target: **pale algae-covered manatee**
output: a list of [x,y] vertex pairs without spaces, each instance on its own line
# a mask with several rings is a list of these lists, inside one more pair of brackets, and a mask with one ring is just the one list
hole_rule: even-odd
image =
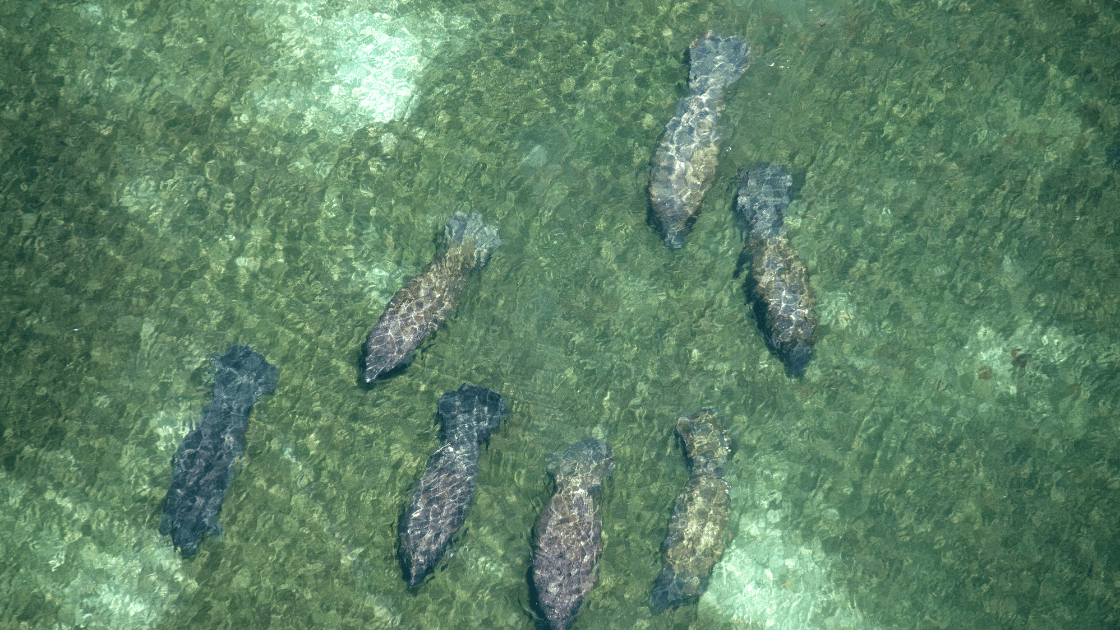
[[690,479],[675,501],[667,535],[662,545],[662,570],[656,581],[651,594],[651,606],[657,614],[668,608],[697,601],[706,589],[714,566],[719,561],[727,542],[730,518],[730,488],[724,479],[725,467],[731,457],[731,442],[723,423],[712,410],[703,410],[692,417],[680,417],[677,423],[677,432],[683,442],[690,469]]
[[536,527],[536,538],[532,567],[532,574],[539,604],[553,630],[565,630],[571,625],[584,599],[591,591],[596,580],[598,563],[602,550],[602,525],[596,498],[603,481],[613,469],[613,454],[608,444],[598,439],[587,439],[575,444],[562,454],[555,454],[549,459],[548,470],[555,482],[555,491],[542,512]]

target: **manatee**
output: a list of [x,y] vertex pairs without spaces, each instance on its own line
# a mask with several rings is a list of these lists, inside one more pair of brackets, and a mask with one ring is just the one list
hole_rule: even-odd
[[689,94],[678,102],[675,115],[662,135],[652,160],[649,189],[651,222],[659,229],[667,246],[672,249],[679,249],[700,212],[701,203],[714,181],[722,135],[719,122],[724,106],[725,91],[750,65],[750,45],[735,37],[721,38],[710,32],[691,43],[690,50]]
[[369,333],[365,346],[363,380],[370,385],[380,376],[409,362],[415,350],[430,336],[457,307],[472,270],[483,268],[492,253],[501,244],[496,227],[484,223],[480,215],[457,212],[447,222],[443,241],[436,255],[430,263],[391,299],[379,320]]

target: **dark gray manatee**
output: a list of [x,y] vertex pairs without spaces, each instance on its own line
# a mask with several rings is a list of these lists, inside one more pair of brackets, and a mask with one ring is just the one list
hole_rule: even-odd
[[573,621],[584,599],[591,592],[597,577],[597,564],[602,551],[602,525],[595,498],[604,479],[608,477],[613,467],[613,455],[609,446],[601,440],[587,439],[573,445],[564,454],[555,454],[549,458],[548,471],[554,478],[556,490],[542,512],[536,527],[536,540],[532,568],[533,580],[541,607],[553,630],[565,630]]
[[750,64],[750,45],[735,37],[721,38],[710,32],[691,43],[690,51],[689,93],[678,102],[675,116],[668,124],[653,157],[649,189],[651,221],[659,228],[667,247],[679,249],[699,213],[702,200],[714,182],[721,139],[719,120],[724,107],[724,95],[726,88],[737,80]]
[[366,383],[372,383],[381,375],[408,362],[412,354],[426,338],[430,336],[457,307],[463,290],[472,271],[485,265],[491,254],[501,244],[496,227],[484,223],[480,215],[456,212],[446,224],[444,238],[439,250],[431,262],[390,300],[384,312],[368,336],[365,348],[363,377]]
[[702,410],[691,418],[683,417],[678,420],[677,432],[683,442],[690,469],[690,479],[675,501],[667,536],[661,547],[663,568],[654,585],[650,604],[656,613],[662,613],[666,608],[696,602],[707,588],[713,567],[719,560],[726,544],[730,517],[729,486],[724,479],[725,467],[731,455],[731,443],[723,424],[712,410]]
[[201,420],[186,436],[172,459],[172,482],[167,494],[161,518],[160,534],[171,536],[173,544],[186,559],[196,554],[204,535],[219,535],[222,530],[217,518],[230,483],[237,474],[241,456],[245,450],[245,434],[250,410],[260,396],[274,392],[278,379],[278,369],[267,362],[263,356],[242,345],[234,345],[224,356],[213,356],[213,398],[203,410]]
[[782,165],[758,163],[741,180],[735,211],[738,219],[746,231],[747,242],[740,255],[737,273],[748,269],[744,287],[748,303],[752,304],[756,319],[768,346],[784,362],[788,376],[800,378],[813,354],[814,333],[818,319],[806,269],[786,232],[784,213],[789,206],[792,178]]
[[414,485],[412,499],[400,519],[398,556],[406,579],[410,586],[417,586],[436,565],[450,544],[452,536],[463,524],[474,497],[481,445],[487,441],[491,433],[508,414],[507,405],[499,394],[489,389],[463,384],[460,389],[442,394],[438,404],[438,414],[442,427],[442,444],[429,458],[424,472]]

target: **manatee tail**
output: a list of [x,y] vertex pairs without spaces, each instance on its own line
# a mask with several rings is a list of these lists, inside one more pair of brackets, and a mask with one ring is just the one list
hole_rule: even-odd
[[740,185],[734,210],[736,220],[743,233],[755,233],[764,238],[775,238],[783,236],[786,232],[784,224],[784,213],[789,206],[793,185],[793,178],[781,164],[759,163],[754,164],[746,174],[740,169]]
[[448,221],[445,227],[445,235],[451,247],[460,246],[473,248],[475,257],[479,266],[485,265],[493,251],[497,249],[501,244],[496,227],[485,223],[480,215],[476,213],[467,214],[457,211]]
[[684,591],[684,585],[680,577],[670,570],[663,570],[659,575],[656,581],[651,594],[651,607],[656,614],[660,614],[670,607],[682,604],[685,598]]
[[721,38],[710,32],[693,42],[690,48],[690,68],[689,77],[690,93],[701,93],[713,90],[722,90],[736,81],[749,66],[750,58],[750,45],[735,37]]
[[447,392],[440,397],[438,404],[438,412],[442,422],[445,441],[457,439],[458,434],[465,432],[473,435],[472,440],[480,444],[488,442],[490,434],[509,414],[507,405],[500,394],[488,389],[463,383],[458,390]]
[[550,456],[547,463],[547,471],[554,476],[558,486],[562,483],[570,484],[593,491],[600,487],[604,479],[608,478],[613,468],[613,454],[609,445],[601,440],[588,438],[571,446],[566,452]]

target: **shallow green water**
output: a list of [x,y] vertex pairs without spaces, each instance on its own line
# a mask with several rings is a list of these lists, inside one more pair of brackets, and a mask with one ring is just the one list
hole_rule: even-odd
[[[1117,455],[1120,272],[1120,16],[1112,2],[801,2],[661,3],[638,0],[606,3],[390,3],[356,8],[339,3],[6,4],[0,11],[0,265],[3,269],[0,432],[0,628],[532,627],[526,578],[532,526],[550,490],[544,457],[589,434],[611,442],[617,466],[603,493],[605,548],[599,581],[576,628],[1111,628],[1120,622],[1120,459]],[[803,381],[790,381],[763,344],[732,273],[741,242],[729,213],[736,169],[757,160],[785,163],[805,181],[789,215],[790,232],[811,272],[822,322],[816,355]],[[278,390],[253,408],[246,461],[223,506],[224,533],[185,564],[156,532],[174,450],[209,398],[208,358],[237,342],[253,346],[281,369]],[[758,55],[729,98],[720,178],[683,250],[669,253],[645,222],[645,167],[686,83],[686,46],[709,27],[753,41]],[[416,595],[407,590],[395,560],[395,520],[438,437],[433,422],[437,396],[465,381],[502,392],[513,413],[493,436],[480,466],[479,493],[453,557]],[[730,474],[737,532],[702,603],[654,618],[647,604],[671,504],[687,475],[673,431],[678,415],[715,406],[732,427],[738,446]],[[405,373],[368,391],[357,385],[359,344],[393,292],[430,259],[443,221],[468,208],[499,224],[503,243],[448,326]],[[328,91],[323,72],[364,72],[403,94],[381,118]],[[400,66],[347,67],[375,39]],[[367,36],[378,25],[398,39]]]

